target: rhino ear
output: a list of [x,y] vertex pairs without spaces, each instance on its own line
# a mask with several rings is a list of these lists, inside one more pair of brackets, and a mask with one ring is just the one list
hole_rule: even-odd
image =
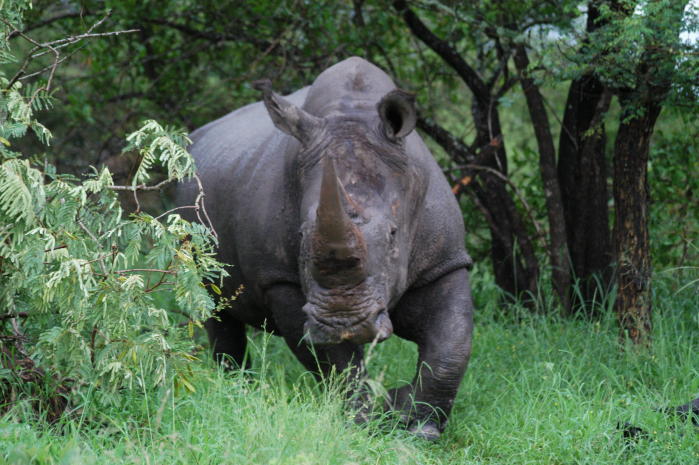
[[378,104],[377,108],[383,127],[384,134],[391,140],[398,140],[408,135],[415,127],[417,119],[417,114],[415,106],[415,98],[413,94],[400,89],[396,89],[385,95]]
[[252,84],[255,89],[262,91],[264,104],[275,126],[279,129],[287,134],[292,136],[304,144],[308,143],[316,129],[320,128],[322,124],[322,119],[312,115],[288,101],[273,91],[270,79],[265,79],[252,82]]

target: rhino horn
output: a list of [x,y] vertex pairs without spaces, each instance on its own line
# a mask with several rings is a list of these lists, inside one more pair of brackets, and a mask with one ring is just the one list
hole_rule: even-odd
[[349,199],[336,173],[334,160],[329,157],[324,159],[319,201],[316,213],[316,223],[312,246],[314,277],[319,283],[328,287],[344,284],[350,284],[361,281],[365,276],[363,265],[366,255],[366,247],[361,233],[352,221],[343,206],[343,202],[348,203]]

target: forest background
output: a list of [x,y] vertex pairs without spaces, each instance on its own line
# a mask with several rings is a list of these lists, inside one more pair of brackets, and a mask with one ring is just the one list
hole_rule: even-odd
[[[652,407],[686,402],[699,392],[697,272],[699,225],[698,176],[699,4],[682,0],[496,1],[463,2],[366,0],[319,2],[269,0],[250,2],[169,1],[2,2],[1,101],[0,209],[2,216],[2,340],[5,459],[50,462],[71,453],[88,462],[108,449],[128,461],[141,452],[159,462],[175,432],[188,440],[194,454],[208,455],[203,437],[225,430],[227,421],[217,415],[205,435],[182,432],[181,409],[226,404],[257,412],[240,424],[243,438],[227,448],[254,463],[246,442],[272,442],[276,430],[294,436],[295,410],[331,411],[332,430],[351,430],[346,440],[328,436],[323,417],[300,419],[318,427],[316,436],[258,452],[281,463],[368,461],[372,453],[396,458],[404,448],[424,462],[466,457],[473,461],[604,460],[683,461],[696,450],[696,434],[672,435],[632,449],[616,437],[614,421],[641,417],[646,429],[667,431],[689,427],[653,413]],[[283,94],[309,84],[320,71],[353,54],[365,57],[387,71],[399,86],[416,94],[420,116],[418,126],[459,197],[467,229],[466,244],[475,261],[474,291],[479,313],[474,365],[467,376],[446,453],[415,443],[395,428],[386,438],[344,424],[331,386],[320,395],[273,339],[254,334],[256,385],[218,375],[207,365],[197,326],[213,309],[222,267],[211,255],[216,239],[206,229],[175,217],[170,193],[175,181],[195,174],[186,150],[186,133],[259,97],[249,82],[267,76]],[[396,359],[411,367],[412,347],[395,341],[376,349],[376,371],[390,383],[408,377],[410,370],[390,370]],[[233,400],[208,385],[249,394]],[[113,443],[103,437],[111,427],[127,438]],[[495,412],[512,417],[508,421],[483,420]],[[120,408],[136,419],[134,424],[116,413]],[[568,450],[571,443],[585,444],[580,453]],[[264,410],[280,424],[256,416]]]

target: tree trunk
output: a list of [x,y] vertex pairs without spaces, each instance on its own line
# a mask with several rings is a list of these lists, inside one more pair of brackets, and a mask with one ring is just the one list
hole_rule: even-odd
[[647,166],[651,135],[662,106],[658,103],[650,103],[642,108],[642,115],[632,115],[639,112],[638,106],[622,97],[622,117],[615,143],[614,158],[614,180],[613,189],[615,205],[615,218],[614,235],[617,270],[617,298],[615,304],[622,340],[630,339],[636,345],[649,346],[651,342],[652,319],[651,286],[651,266],[649,246],[648,219],[648,205],[649,195],[647,177]]
[[528,74],[529,62],[524,45],[517,45],[513,60],[520,75],[520,80],[525,96],[539,151],[539,164],[544,190],[549,226],[549,233],[550,239],[548,251],[551,265],[552,284],[564,312],[568,313],[570,309],[569,300],[571,283],[565,222],[561,194],[556,171],[556,157],[554,145],[543,97],[533,79]]
[[636,345],[650,346],[652,325],[651,276],[648,224],[648,211],[649,191],[647,177],[647,166],[651,137],[664,100],[673,83],[677,57],[673,50],[679,41],[683,15],[688,0],[661,3],[655,0],[649,10],[645,26],[650,32],[635,70],[636,81],[634,87],[617,89],[622,110],[621,119],[614,150],[614,183],[615,217],[614,236],[617,273],[617,298],[615,304],[622,342],[628,339]]
[[[520,213],[517,209],[511,194],[507,190],[506,181],[490,173],[482,173],[483,183],[474,185],[474,192],[483,206],[490,213],[491,255],[496,284],[515,300],[520,300],[528,304],[532,302],[537,293],[539,266],[531,239]],[[489,100],[485,102],[474,99],[472,110],[476,131],[474,145],[480,147],[493,144],[493,141],[500,140],[494,150],[488,151],[489,156],[480,161],[482,165],[493,169],[507,176],[507,158],[502,135],[498,109],[496,103],[491,104]]]
[[610,94],[604,92],[604,87],[595,75],[585,74],[571,83],[568,95],[559,142],[558,176],[564,210],[568,247],[573,274],[579,285],[579,292],[571,292],[572,305],[582,309],[591,317],[598,311],[592,304],[600,298],[600,293],[610,290],[612,253],[610,238],[607,180],[607,167],[605,154],[606,138],[603,116],[610,104]]
[[[610,238],[607,178],[607,166],[605,154],[606,140],[604,119],[611,97],[595,74],[589,72],[572,81],[570,86],[565,108],[559,142],[558,176],[564,210],[568,246],[573,277],[578,282],[578,290],[571,288],[571,307],[584,311],[589,316],[595,316],[599,308],[593,305],[601,295],[611,288],[611,266],[612,254]],[[586,30],[588,35],[607,23],[600,20],[599,0],[589,0]],[[583,51],[588,45],[587,37],[583,42]]]

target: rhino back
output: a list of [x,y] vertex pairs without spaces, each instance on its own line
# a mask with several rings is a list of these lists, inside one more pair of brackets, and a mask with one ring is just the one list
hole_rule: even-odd
[[308,112],[317,116],[330,116],[334,114],[363,114],[375,116],[377,105],[381,98],[396,87],[390,77],[378,67],[359,57],[351,57],[332,66],[319,74],[310,88],[303,107]]

